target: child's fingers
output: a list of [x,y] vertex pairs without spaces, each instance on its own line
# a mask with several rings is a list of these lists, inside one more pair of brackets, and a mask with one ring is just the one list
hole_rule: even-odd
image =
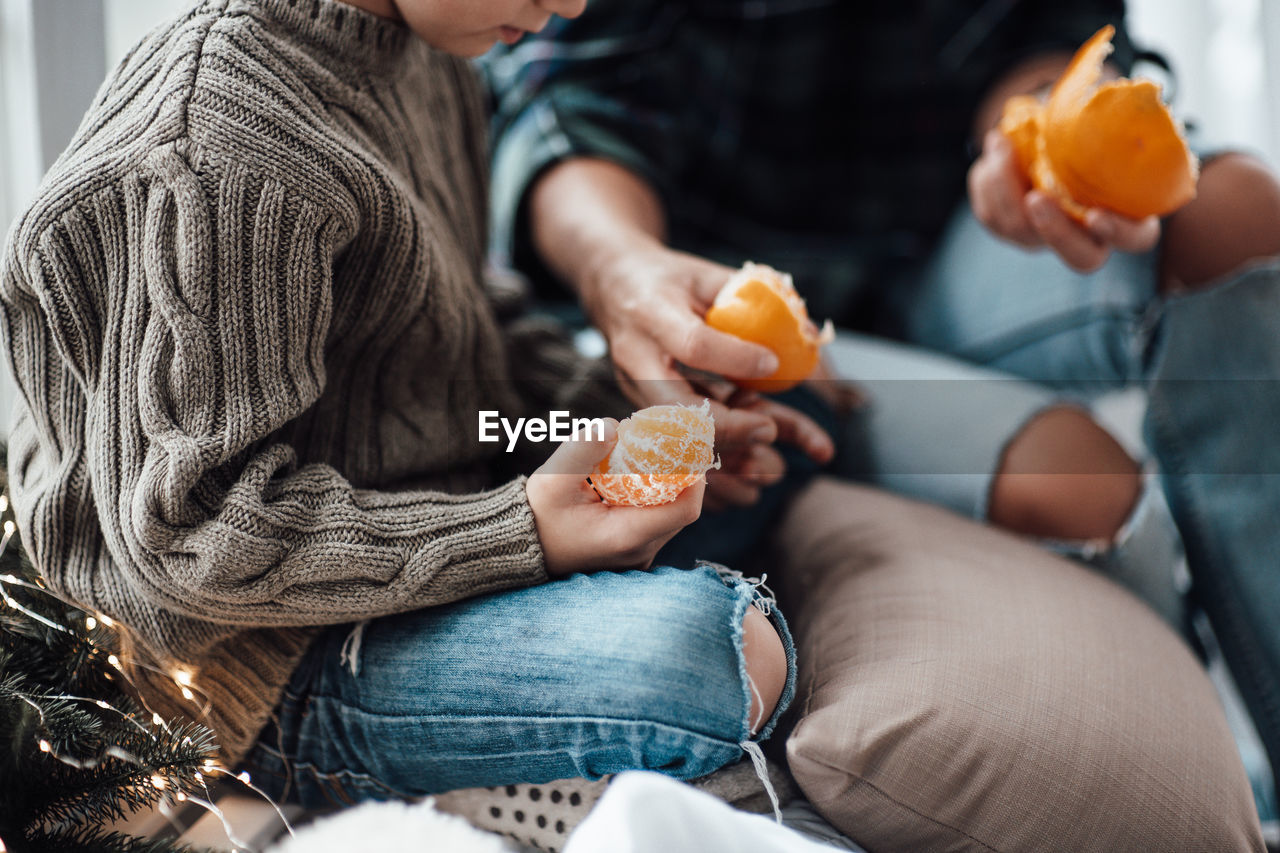
[[581,431],[562,443],[538,470],[535,474],[553,474],[572,475],[574,485],[588,475],[599,461],[608,454],[616,442],[617,436],[617,421],[611,418],[600,419],[603,429],[588,428],[583,435]]
[[1153,215],[1140,220],[1134,220],[1104,210],[1093,208],[1086,214],[1085,225],[1096,239],[1123,251],[1135,253],[1145,252],[1155,247],[1160,237],[1161,229],[1159,218]]
[[685,489],[676,500],[661,505],[642,507],[609,507],[606,524],[600,528],[601,538],[626,550],[642,548],[644,544],[675,533],[697,519],[700,515],[705,488],[705,478],[700,478],[697,482]]
[[1091,234],[1065,213],[1054,199],[1042,192],[1032,191],[1025,197],[1028,214],[1043,241],[1061,257],[1064,262],[1074,270],[1084,273],[1093,272],[1103,265],[1110,253],[1110,247],[1096,240]]
[[999,130],[993,129],[985,136],[982,156],[975,162],[968,175],[970,201],[975,217],[985,226],[1000,237],[1025,247],[1036,247],[1042,242],[1023,208],[1023,200],[1028,188],[1017,165],[1012,147],[1007,138]]

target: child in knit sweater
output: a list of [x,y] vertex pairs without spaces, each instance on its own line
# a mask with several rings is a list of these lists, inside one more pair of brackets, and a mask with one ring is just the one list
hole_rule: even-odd
[[648,569],[659,546],[699,514],[701,484],[661,508],[604,507],[582,479],[614,439],[565,442],[532,477],[497,478],[499,445],[475,441],[478,411],[516,412],[522,401],[480,273],[485,247],[485,113],[467,58],[583,8],[583,0],[200,0],[178,19],[150,33],[107,79],[72,143],[12,232],[0,268],[0,311],[6,351],[22,393],[10,441],[11,485],[23,537],[51,588],[126,625],[120,662],[158,713],[199,716],[216,731],[228,767],[247,759],[257,785],[312,806],[650,767],[688,778],[716,770],[768,733],[793,691],[792,656],[784,623],[754,607],[755,586],[710,570]]

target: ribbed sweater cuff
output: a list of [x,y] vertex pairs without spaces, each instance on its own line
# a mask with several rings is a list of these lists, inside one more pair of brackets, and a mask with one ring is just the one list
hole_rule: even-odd
[[471,596],[493,591],[544,582],[548,579],[535,520],[525,492],[526,478],[522,476],[490,491],[457,496],[444,514],[439,504],[433,505],[428,528],[424,532],[420,549],[413,559],[433,575],[420,591],[423,605],[465,596],[441,594],[446,587]]

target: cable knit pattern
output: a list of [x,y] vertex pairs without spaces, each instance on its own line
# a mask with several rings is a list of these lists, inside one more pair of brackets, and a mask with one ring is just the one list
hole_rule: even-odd
[[478,88],[466,62],[431,50],[402,27],[332,0],[207,0],[143,40],[104,84],[71,145],[9,237],[0,277],[0,323],[22,398],[10,438],[11,485],[23,537],[43,575],[63,595],[130,625],[122,658],[161,713],[193,712],[164,674],[186,665],[207,697],[207,718],[232,763],[249,748],[317,626],[374,617],[546,580],[538,537],[520,478],[492,489],[490,447],[473,441],[477,408],[512,409],[502,341],[483,291],[485,122]]

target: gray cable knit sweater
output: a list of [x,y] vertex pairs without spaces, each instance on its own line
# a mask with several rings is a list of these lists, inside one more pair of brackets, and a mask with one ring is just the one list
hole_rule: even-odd
[[[206,714],[230,763],[249,748],[318,626],[365,619],[545,580],[542,554],[521,478],[491,489],[492,448],[473,442],[477,410],[513,407],[502,341],[479,276],[484,243],[484,120],[478,88],[466,63],[433,51],[402,27],[333,0],[203,0],[181,19],[150,34],[106,81],[72,143],[10,235],[0,269],[0,320],[21,395],[8,453],[13,497],[26,545],[52,588],[129,626],[120,658],[160,713]],[[193,671],[198,702],[184,701],[171,677],[180,667]]]

